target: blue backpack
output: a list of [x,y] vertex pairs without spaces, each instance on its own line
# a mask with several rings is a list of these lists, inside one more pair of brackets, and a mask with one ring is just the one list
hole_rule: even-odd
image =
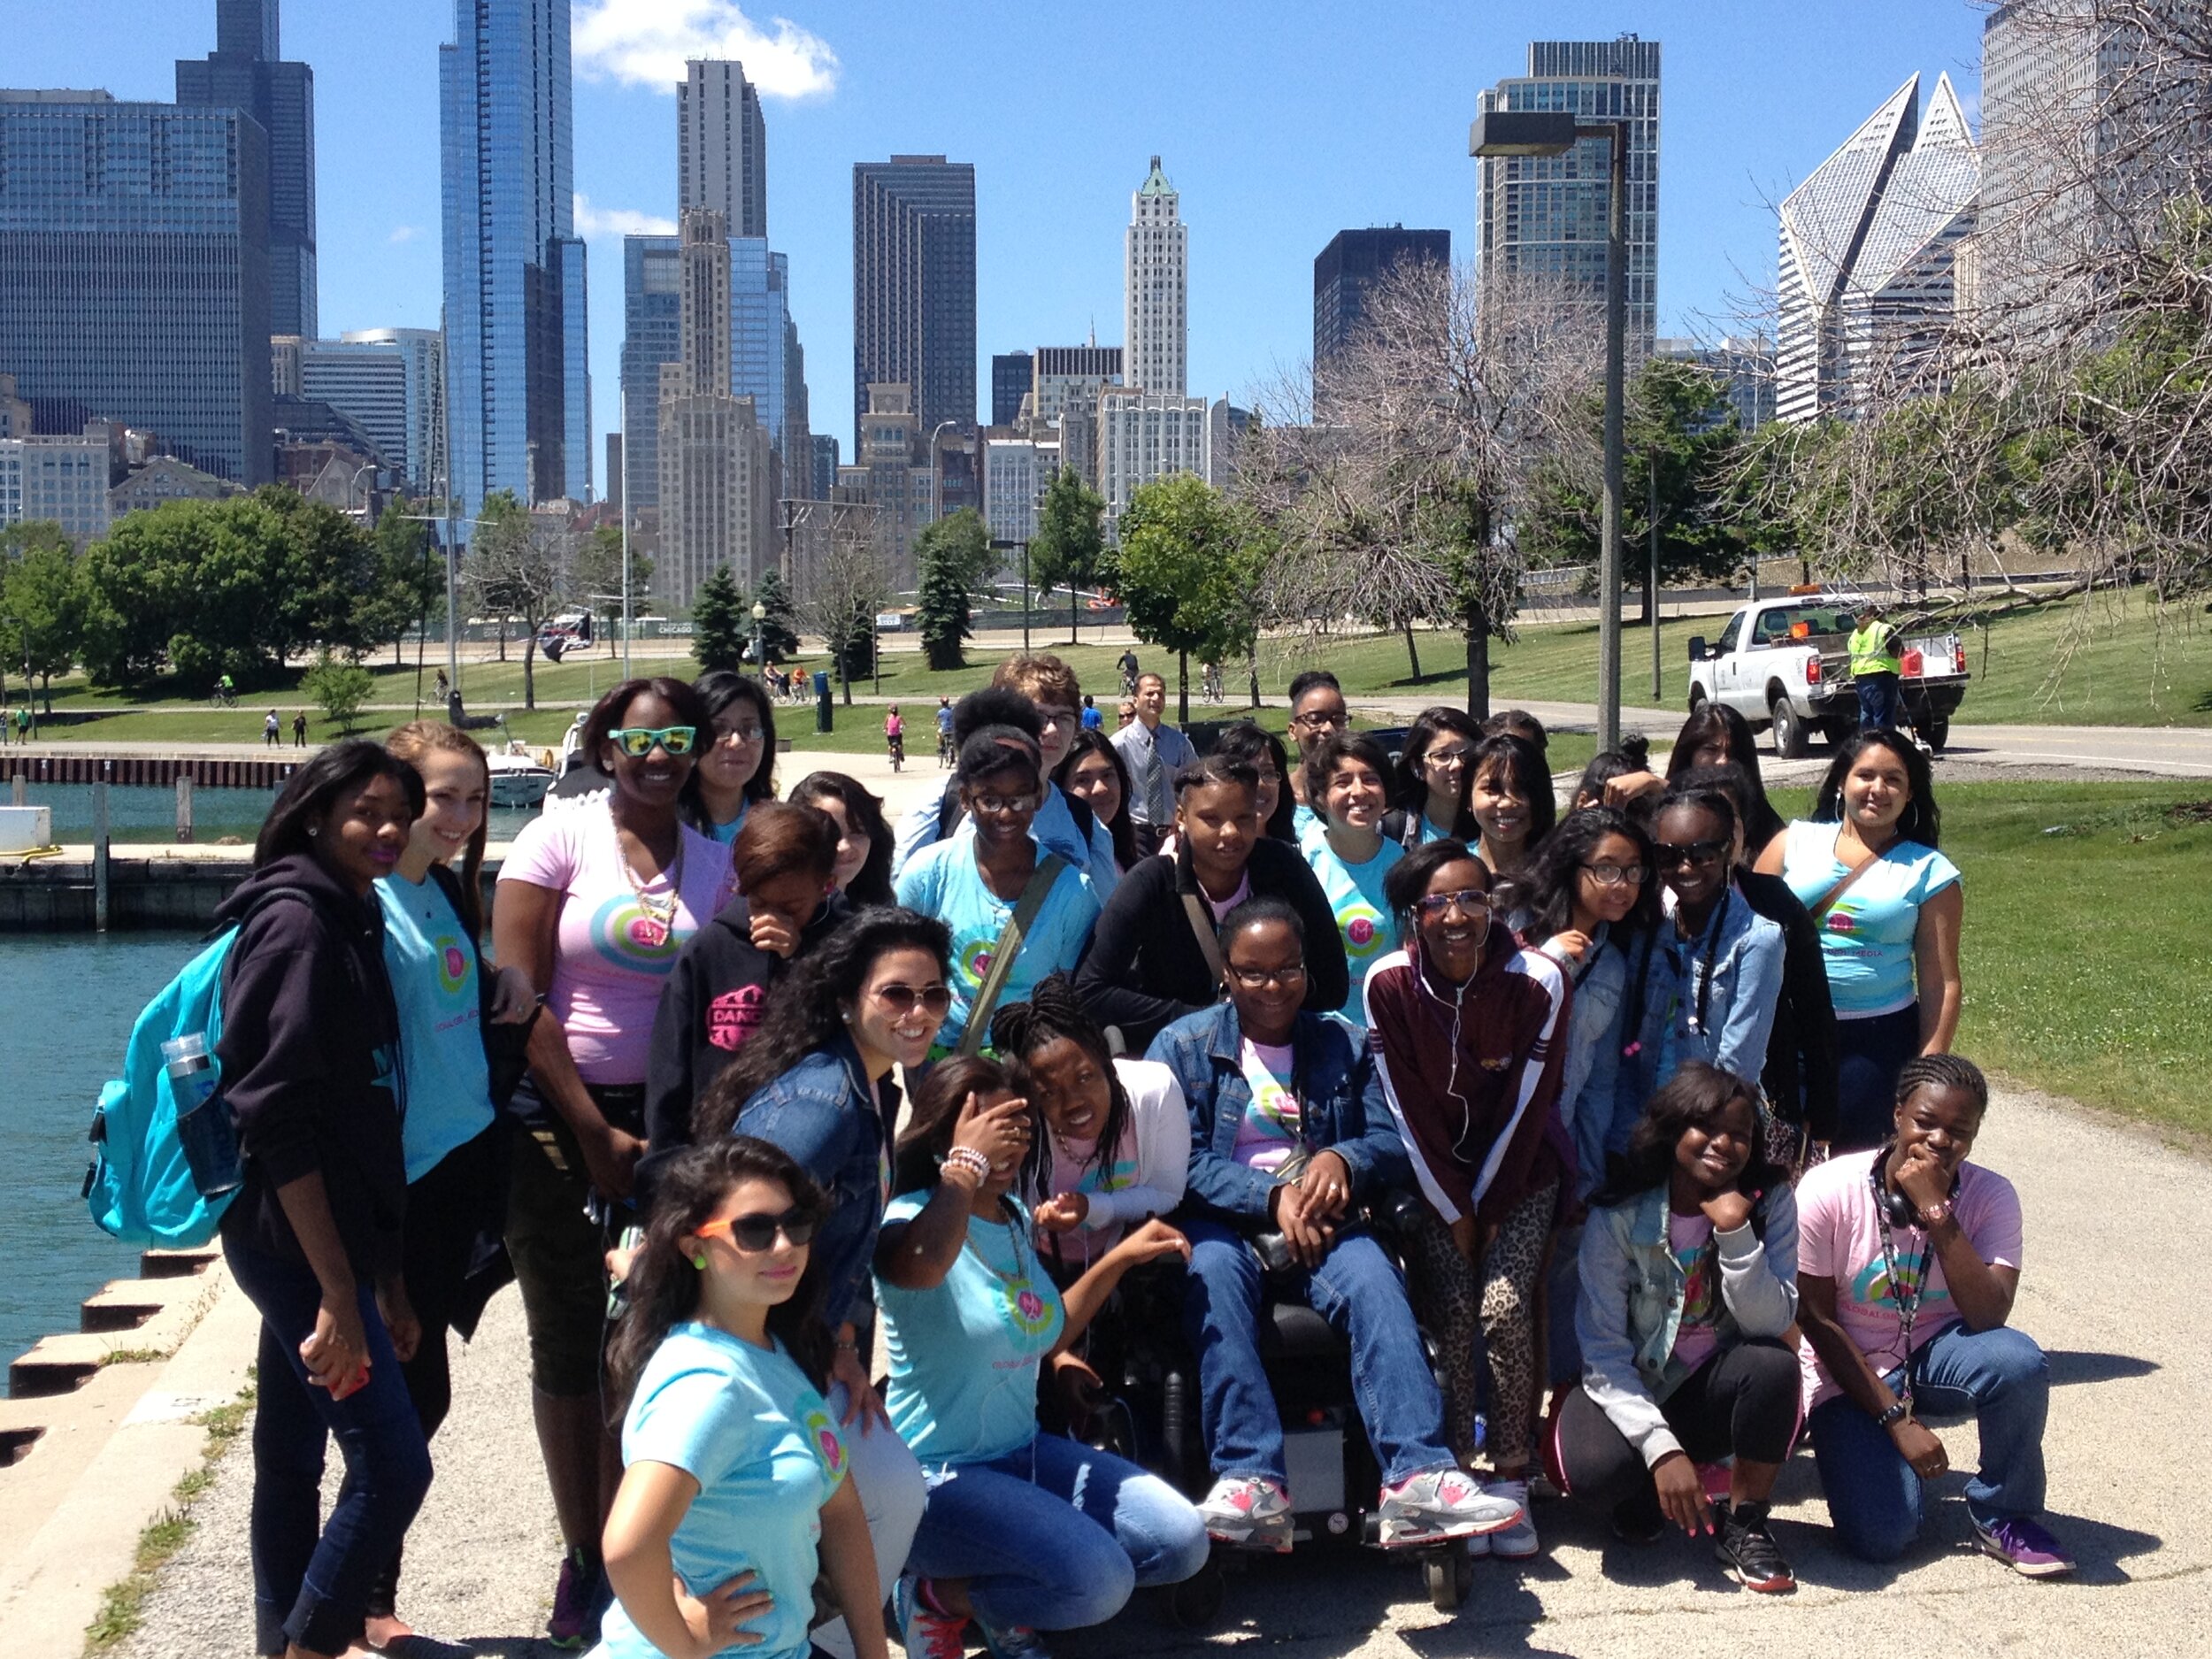
[[142,1248],[194,1248],[209,1242],[242,1181],[242,1155],[216,1058],[227,961],[243,926],[270,903],[290,898],[313,904],[311,894],[297,887],[273,887],[257,895],[245,914],[204,947],[149,1003],[134,1024],[120,1078],[104,1084],[89,1133],[95,1153],[81,1191],[95,1224],[123,1242]]

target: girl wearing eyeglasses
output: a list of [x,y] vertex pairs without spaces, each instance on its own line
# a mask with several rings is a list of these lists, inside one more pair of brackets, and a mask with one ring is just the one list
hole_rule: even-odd
[[1732,882],[1737,833],[1736,809],[1726,792],[1677,787],[1665,795],[1655,822],[1655,846],[1671,925],[1661,927],[1661,940],[1669,958],[1666,1002],[1647,1001],[1646,1041],[1657,1041],[1653,1087],[1663,1087],[1681,1064],[1693,1058],[1755,1083],[1763,1073],[1783,977],[1784,941],[1779,926],[1754,911]]
[[1188,1256],[1183,1235],[1159,1220],[1145,1221],[1061,1294],[1039,1259],[1030,1213],[1012,1194],[1033,1153],[1033,1112],[996,1062],[964,1056],[934,1067],[918,1090],[912,1121],[899,1144],[897,1196],[888,1209],[874,1264],[890,1359],[888,1400],[893,1424],[930,1471],[928,1503],[894,1600],[902,1642],[910,1659],[958,1659],[970,1620],[980,1625],[990,1655],[1045,1659],[1040,1632],[1100,1624],[1119,1610],[1135,1586],[1177,1584],[1205,1565],[1207,1538],[1194,1509],[1164,1479],[1117,1455],[1038,1428],[1037,1400],[1041,1365],[1076,1341],[1129,1270],[1148,1262]]
[[[848,1450],[825,1405],[832,1339],[820,1314],[824,1277],[811,1247],[826,1208],[822,1191],[790,1157],[765,1142],[736,1136],[687,1151],[668,1168],[626,1282],[630,1303],[609,1348],[612,1397],[626,1411],[621,1442],[626,1468],[604,1529],[606,1573],[618,1601],[603,1618],[604,1659],[656,1659],[738,1650],[766,1659],[804,1659],[818,1571],[844,1606],[871,1606],[879,1578],[863,1509],[848,1473]],[[879,1620],[863,1618],[852,1626],[856,1659],[885,1659],[887,1648]]]
[[964,743],[954,778],[961,804],[974,826],[974,834],[932,843],[910,859],[897,877],[896,892],[902,905],[943,920],[952,932],[952,1007],[939,1041],[946,1052],[960,1048],[972,1018],[987,1024],[993,1008],[977,1006],[995,956],[1033,879],[1048,885],[1019,941],[1018,956],[1000,984],[995,1003],[1018,1002],[1047,973],[1075,967],[1101,910],[1083,870],[1041,849],[1032,830],[1046,786],[1037,740],[1015,727],[993,726],[976,732]]
[[749,676],[729,671],[715,671],[701,676],[694,684],[709,716],[701,729],[697,764],[685,799],[687,822],[726,846],[733,843],[752,804],[774,798],[773,759],[777,743],[772,703],[760,683]]
[[1408,942],[1370,972],[1368,1015],[1379,1078],[1438,1226],[1416,1228],[1409,1240],[1416,1308],[1438,1342],[1444,1384],[1446,1435],[1463,1463],[1473,1457],[1478,1323],[1489,1360],[1488,1493],[1523,1508],[1521,1521],[1487,1539],[1487,1553],[1519,1559],[1536,1554],[1539,1540],[1526,1512],[1529,1456],[1537,1409],[1537,1287],[1547,1241],[1574,1173],[1574,1153],[1558,1109],[1563,1071],[1564,1013],[1571,994],[1565,973],[1549,956],[1521,949],[1493,906],[1489,870],[1463,843],[1447,840],[1418,849],[1391,871],[1385,894]]
[[1480,726],[1462,710],[1441,705],[1424,710],[1409,727],[1394,775],[1396,807],[1384,818],[1385,835],[1409,850],[1425,842],[1451,838],[1465,840],[1478,833],[1467,809],[1467,768],[1482,737]]
[[867,1373],[864,1335],[871,1320],[866,1279],[890,1189],[890,1130],[902,1103],[889,1080],[895,1066],[918,1071],[949,1009],[947,932],[941,922],[902,909],[863,910],[795,964],[772,989],[761,1023],[738,1055],[699,1098],[692,1130],[702,1145],[736,1133],[780,1146],[823,1188],[829,1206],[814,1244],[825,1280],[824,1317],[834,1335],[828,1401],[852,1462],[853,1476],[875,1545],[880,1582],[872,1606],[880,1604],[907,1554],[925,1498],[921,1471],[890,1425]]
[[709,717],[696,691],[678,680],[625,680],[595,704],[581,732],[581,750],[612,780],[611,791],[535,818],[521,830],[500,874],[494,931],[499,961],[521,969],[547,1003],[528,1040],[530,1073],[514,1093],[513,1110],[528,1133],[515,1137],[505,1238],[529,1321],[535,1423],[565,1548],[548,1630],[557,1643],[586,1640],[599,1589],[602,1451],[607,1435],[600,1405],[601,1345],[607,1295],[603,1255],[631,1198],[635,1166],[644,1149],[644,1088],[657,1002],[684,944],[721,908],[733,889],[729,849],[683,823],[681,805]]

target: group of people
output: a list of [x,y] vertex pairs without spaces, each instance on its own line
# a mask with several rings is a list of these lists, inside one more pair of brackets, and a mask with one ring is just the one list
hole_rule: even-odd
[[[1559,813],[1536,721],[1430,709],[1394,757],[1358,730],[1327,672],[1293,682],[1290,746],[1256,723],[1230,726],[1203,757],[1161,718],[1165,687],[1143,675],[1132,725],[1109,738],[1057,657],[1020,656],[943,714],[955,761],[941,790],[898,823],[850,776],[817,771],[776,798],[774,709],[749,676],[626,680],[598,701],[580,736],[604,789],[548,804],[499,869],[489,955],[480,949],[488,772],[472,739],[434,722],[319,750],[277,800],[229,914],[241,920],[218,1050],[249,1173],[223,1226],[233,1273],[264,1316],[251,1546],[263,1654],[440,1653],[401,1613],[401,1556],[448,1402],[447,1345],[511,1275],[527,1318],[533,1420],[563,1540],[548,1636],[611,1655],[885,1654],[887,1599],[909,1654],[956,1659],[972,1628],[1003,1659],[1198,1571],[1213,1545],[1290,1549],[1299,1502],[1259,1336],[1271,1301],[1306,1303],[1342,1338],[1381,1486],[1368,1507],[1382,1543],[1530,1557],[1539,1471],[1640,1540],[1680,1526],[1754,1590],[1791,1587],[1767,1504],[1793,1441],[1809,1437],[1839,1543],[1878,1561],[1909,1548],[1946,1453],[1923,1416],[1978,1414],[1982,1466],[1966,1497],[1982,1545],[2023,1573],[2071,1565],[2041,1524],[2044,1356],[2008,1324],[2023,1240],[2015,1189],[1969,1158],[1989,1093],[1950,1045],[1958,1014],[1960,891],[1921,752],[1880,729],[1841,744],[1807,821],[1778,821],[1741,717],[1709,706],[1686,724],[1661,778],[1634,751],[1599,757]],[[1124,1322],[1133,1274],[1173,1312],[1142,1338],[1186,1345],[1212,1485],[1197,1497],[1071,1432],[1102,1406],[1094,1338]],[[317,1517],[326,1437],[349,1469],[334,1511]]]

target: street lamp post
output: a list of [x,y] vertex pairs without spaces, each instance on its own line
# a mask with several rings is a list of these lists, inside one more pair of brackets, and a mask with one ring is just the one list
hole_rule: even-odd
[[1486,158],[1555,157],[1568,153],[1580,137],[1609,139],[1611,153],[1606,292],[1606,377],[1599,609],[1600,664],[1597,741],[1601,751],[1617,747],[1620,733],[1621,664],[1620,592],[1623,578],[1624,419],[1625,364],[1627,165],[1630,127],[1626,120],[1582,121],[1571,112],[1496,111],[1479,114],[1471,129],[1470,155]]
[[750,610],[755,626],[753,653],[757,674],[764,683],[767,668],[764,649],[764,622],[767,616],[767,610],[764,603],[757,601]]

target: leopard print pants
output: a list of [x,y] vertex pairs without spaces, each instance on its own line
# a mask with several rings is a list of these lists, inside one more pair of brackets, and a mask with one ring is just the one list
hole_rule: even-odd
[[1508,1216],[1478,1267],[1462,1256],[1446,1225],[1431,1212],[1406,1240],[1409,1275],[1415,1311],[1439,1347],[1446,1443],[1464,1462],[1473,1458],[1479,1386],[1478,1336],[1486,1352],[1490,1378],[1488,1445],[1492,1463],[1509,1468],[1526,1463],[1536,1406],[1537,1374],[1534,1348],[1538,1283],[1559,1193],[1555,1182],[1528,1194]]

